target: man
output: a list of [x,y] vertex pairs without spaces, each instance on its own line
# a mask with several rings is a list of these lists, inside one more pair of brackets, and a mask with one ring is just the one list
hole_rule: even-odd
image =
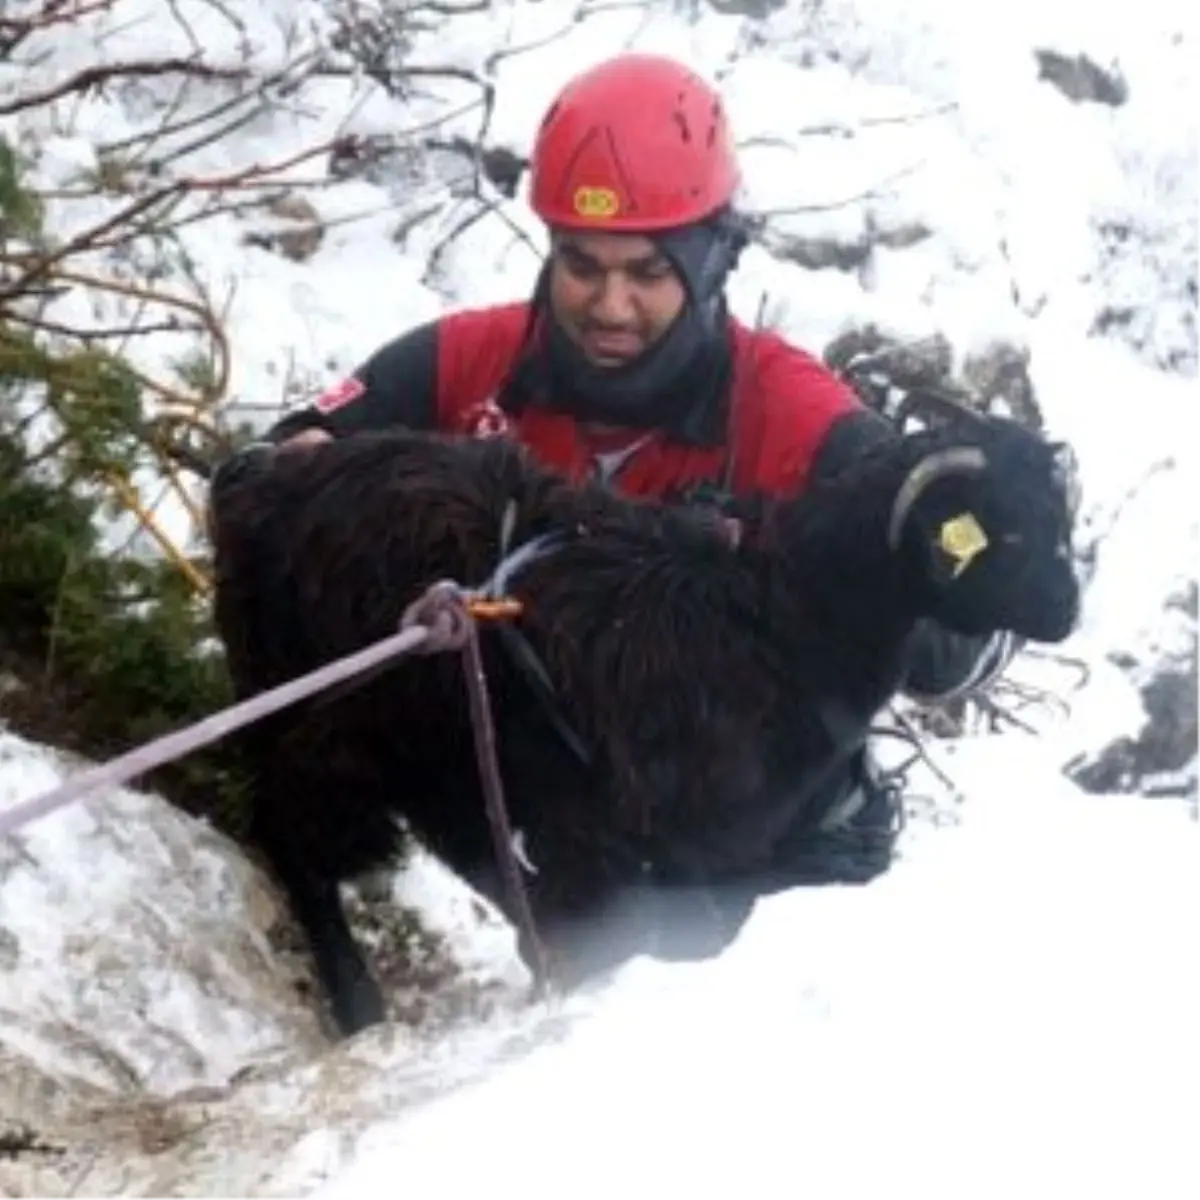
[[[737,496],[794,494],[813,478],[837,471],[867,447],[896,433],[820,362],[772,333],[750,330],[728,313],[723,289],[746,238],[731,205],[740,178],[722,100],[707,84],[680,63],[652,55],[624,54],[585,72],[565,87],[541,122],[532,156],[531,205],[548,227],[552,246],[531,301],[458,312],[403,334],[377,351],[352,376],[271,428],[266,439],[291,449],[359,431],[393,425],[518,438],[546,463],[576,478],[599,476],[626,494],[669,498],[715,489]],[[896,830],[896,800],[859,746],[842,778],[830,785],[827,816],[818,834],[804,830],[785,869],[793,879],[864,882],[889,866]],[[1014,648],[1006,635],[973,641],[927,624],[912,641],[909,690],[938,698],[985,683],[1005,666]]]

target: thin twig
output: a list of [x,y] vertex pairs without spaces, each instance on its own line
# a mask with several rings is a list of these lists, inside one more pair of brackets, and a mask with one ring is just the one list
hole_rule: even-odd
[[927,164],[922,160],[892,174],[879,183],[859,193],[838,200],[813,204],[791,206],[771,209],[758,210],[749,215],[753,221],[762,221],[777,217],[832,211],[867,200],[878,198],[886,188],[915,173]]
[[44,318],[37,318],[20,313],[6,312],[5,319],[13,319],[30,328],[57,335],[75,338],[82,341],[121,338],[159,333],[197,333],[203,331],[203,325],[168,321],[146,325],[132,324],[116,327],[78,328],[51,321]]
[[68,11],[63,11],[67,0],[45,0],[40,13],[29,17],[12,18],[0,15],[0,58],[7,58],[18,45],[33,33],[51,28],[56,25],[72,23],[87,15],[111,9],[116,0],[76,0],[75,6]]
[[105,83],[117,78],[143,78],[183,72],[207,79],[244,79],[248,73],[247,68],[224,68],[189,59],[170,58],[157,60],[133,61],[87,67],[65,80],[40,92],[29,93],[0,105],[0,117],[44,105],[73,93],[79,93],[101,87]]
[[[9,301],[25,292],[29,285],[56,271],[56,265],[66,258],[92,247],[97,240],[123,224],[127,223],[158,204],[186,192],[214,192],[238,187],[265,175],[278,175],[317,156],[337,151],[344,138],[310,147],[276,163],[266,164],[257,163],[227,174],[207,177],[185,177],[164,185],[136,199],[105,220],[73,237],[51,254],[39,257],[12,283],[0,290],[0,302]],[[0,265],[23,259],[28,262],[29,256],[0,256]]]

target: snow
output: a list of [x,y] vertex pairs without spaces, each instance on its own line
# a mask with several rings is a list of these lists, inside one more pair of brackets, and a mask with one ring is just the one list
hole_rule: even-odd
[[[1194,925],[1200,906],[1200,821],[1180,803],[1081,793],[1061,773],[1074,754],[1137,731],[1146,713],[1118,654],[1151,663],[1178,651],[1185,625],[1163,603],[1196,579],[1196,136],[1192,6],[1164,0],[1108,10],[1057,0],[980,9],[943,0],[789,2],[761,25],[704,6],[592,3],[572,6],[507,0],[410,32],[412,61],[488,73],[497,86],[488,143],[526,154],[544,103],[574,71],[624,46],[674,51],[724,82],[745,159],[747,206],[773,215],[766,244],[749,249],[730,291],[733,304],[814,349],[865,320],[911,336],[943,331],[960,360],[999,337],[1025,347],[1050,430],[1077,448],[1085,492],[1082,537],[1101,536],[1080,630],[1062,650],[1091,667],[1091,681],[1027,733],[977,734],[932,748],[964,796],[955,803],[926,769],[914,776],[931,809],[911,824],[897,868],[868,888],[797,891],[760,903],[738,942],[716,961],[685,966],[636,961],[570,1004],[522,1005],[511,939],[438,864],[422,857],[394,882],[397,903],[419,907],[472,977],[493,978],[504,1001],[491,1016],[427,1030],[391,1025],[344,1046],[327,1045],[266,940],[274,905],[255,870],[212,833],[137,792],[121,790],[46,819],[0,847],[0,1063],[43,1098],[47,1123],[73,1116],[82,1163],[0,1164],[0,1191],[77,1184],[93,1194],[375,1194],[398,1186],[437,1196],[514,1178],[525,1195],[638,1193],[806,1188],[823,1195],[1196,1195],[1200,1004]],[[187,295],[180,255],[229,322],[231,416],[260,422],[333,381],[393,334],[453,306],[513,298],[529,291],[544,238],[527,209],[524,186],[446,246],[446,235],[474,211],[466,160],[404,152],[385,170],[330,185],[319,158],[288,169],[326,228],[306,262],[243,243],[262,220],[228,213],[180,228],[171,266],[96,251],[81,261]],[[40,35],[31,67],[0,66],[0,91],[47,86],[95,59],[190,54],[193,36],[213,62],[267,72],[330,42],[337,5],[295,0],[177,0],[191,34],[154,0],[122,0],[80,23]],[[429,78],[395,99],[359,73],[322,75],[174,167],[196,177],[283,161],[345,131],[388,140],[438,121],[441,138],[477,136],[479,89],[466,80]],[[175,89],[145,79],[0,120],[34,159],[39,182],[64,188],[161,116]],[[1036,73],[1039,46],[1119,64],[1130,91],[1125,105],[1073,104]],[[155,1155],[113,1132],[109,1146],[77,1114],[104,1100],[168,1104],[189,1135]],[[65,768],[52,752],[0,731],[0,806],[39,793]],[[78,287],[50,303],[47,317],[110,325],[131,303]],[[855,270],[803,268],[788,247],[824,239],[851,246],[883,236]],[[50,226],[65,238],[129,201],[116,194],[48,202]],[[195,341],[164,333],[130,344],[139,367],[164,380]],[[1029,652],[1013,673],[1068,693],[1061,663]],[[231,86],[195,81],[175,112],[195,111]],[[178,541],[197,535],[181,508],[167,516]],[[216,1088],[201,1110],[187,1096]]]
[[[867,891],[799,891],[763,903],[737,943],[718,961],[684,967],[637,962],[565,1045],[537,1050],[517,1065],[396,1121],[383,1144],[315,1194],[332,1200],[380,1188],[391,1163],[414,1189],[451,1197],[498,1179],[519,1178],[524,1195],[605,1196],[634,1185],[637,1194],[764,1194],[785,1186],[836,1198],[910,1191],[925,1195],[1189,1195],[1199,1043],[1195,1034],[1196,979],[1183,925],[1196,911],[1195,839],[1181,839],[1181,819],[1128,801],[1094,803],[1047,785],[1046,762],[1013,771],[1011,748],[972,746],[970,811],[923,854]],[[1155,864],[1149,880],[1131,865],[1140,859]]]
[[[278,972],[257,918],[273,908],[249,864],[222,855],[217,838],[197,831],[193,822],[149,796],[124,791],[53,814],[0,843],[0,924],[7,949],[0,1021],[0,1046],[32,1060],[49,1059],[64,1030],[71,1030],[76,1052],[54,1072],[98,1088],[119,1088],[130,1082],[151,1096],[169,1096],[188,1087],[221,1083],[249,1064],[267,1060],[307,1032],[293,1007],[262,1003],[260,980]],[[0,808],[57,786],[65,771],[59,755],[0,729]],[[194,953],[173,955],[171,945],[183,942],[184,920]],[[148,936],[160,944],[161,958],[144,960]]]

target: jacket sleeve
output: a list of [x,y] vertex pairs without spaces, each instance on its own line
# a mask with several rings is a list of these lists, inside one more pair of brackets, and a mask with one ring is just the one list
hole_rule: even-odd
[[264,440],[276,444],[308,428],[321,428],[335,436],[396,426],[425,430],[437,427],[438,350],[439,322],[433,321],[412,329],[382,346],[350,375],[332,386],[308,405],[284,416],[264,433]]
[[[902,691],[911,698],[920,701],[943,701],[980,690],[992,682],[1003,672],[1022,645],[1021,639],[1006,631],[977,637],[958,634],[929,618],[917,622],[906,651],[907,669]],[[870,409],[862,408],[839,418],[829,429],[814,459],[813,478],[828,478],[838,473],[857,458],[865,449],[897,434],[893,426],[884,418]]]

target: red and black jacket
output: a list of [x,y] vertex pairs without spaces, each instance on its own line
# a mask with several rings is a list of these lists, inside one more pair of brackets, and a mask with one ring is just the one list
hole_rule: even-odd
[[[894,435],[891,425],[861,404],[851,389],[816,359],[772,332],[752,330],[730,317],[731,368],[716,418],[696,428],[627,435],[630,451],[609,479],[613,486],[628,495],[662,498],[687,494],[707,484],[743,497],[757,493],[782,497],[798,494],[815,476],[835,474],[871,444]],[[285,416],[266,435],[277,442],[307,427],[320,426],[336,436],[393,426],[481,435],[507,434],[520,440],[545,464],[577,480],[593,473],[615,445],[591,440],[571,415],[536,404],[513,404],[510,392],[528,342],[530,304],[521,302],[459,311],[405,333],[380,348],[350,376],[329,389],[310,406]],[[920,623],[910,645],[906,691],[932,699],[980,687],[1006,666],[1016,645],[1009,635],[969,639],[928,621]]]

